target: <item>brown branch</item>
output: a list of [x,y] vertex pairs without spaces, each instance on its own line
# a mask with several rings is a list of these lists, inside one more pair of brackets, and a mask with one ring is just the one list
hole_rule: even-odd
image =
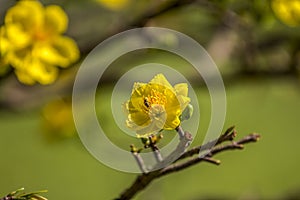
[[[259,141],[260,135],[255,133],[250,134],[239,140],[235,142],[234,141],[228,144],[224,145],[218,145],[227,141],[232,141],[236,135],[236,131],[231,127],[230,129],[220,136],[210,149],[205,150],[209,150],[209,154],[205,155],[204,157],[200,157],[192,158],[188,160],[181,163],[176,163],[179,159],[175,160],[172,164],[161,169],[144,174],[138,176],[131,186],[122,193],[118,199],[119,200],[126,200],[130,199],[136,195],[137,193],[141,191],[146,187],[154,180],[157,178],[164,176],[173,172],[179,171],[185,169],[189,167],[197,164],[203,161],[218,165],[220,164],[220,161],[212,158],[215,155],[223,151],[239,149],[243,149],[243,144]],[[211,145],[212,142],[208,142],[211,144],[209,145],[206,144],[192,149],[187,152],[182,154],[181,159],[198,154],[199,154],[200,150],[204,149]]]
[[176,161],[177,156],[183,154],[184,152],[187,148],[192,140],[192,136],[188,131],[184,132],[184,136],[180,139],[180,141],[175,150],[168,155],[162,162],[158,163],[152,169],[152,171],[155,170],[161,169],[162,167],[170,165],[172,162]]
[[195,147],[184,153],[177,159],[180,160],[200,153],[200,151],[202,152],[210,149],[213,147],[226,141],[233,141],[236,136],[237,133],[236,132],[234,129],[234,126],[228,128],[220,137],[205,144],[200,146]]
[[161,170],[159,175],[157,176],[159,177],[173,172],[182,170],[203,161],[209,162],[215,164],[220,164],[220,160],[218,163],[218,161],[211,158],[213,156],[221,152],[229,150],[242,149],[243,149],[243,145],[241,144],[244,144],[252,142],[257,142],[260,137],[260,135],[258,134],[250,134],[237,142],[233,142],[230,144],[229,144],[222,146],[217,146],[212,149],[209,154],[203,157],[198,157],[191,159],[186,162],[179,164],[174,164],[167,167]]

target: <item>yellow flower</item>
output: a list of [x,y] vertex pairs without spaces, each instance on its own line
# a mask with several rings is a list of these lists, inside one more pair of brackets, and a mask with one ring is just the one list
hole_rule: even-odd
[[58,99],[48,103],[43,109],[42,113],[43,117],[42,123],[44,130],[44,132],[50,139],[58,137],[59,138],[66,138],[74,136],[76,132],[75,125],[73,120],[72,109],[72,104],[70,99]]
[[68,18],[64,11],[59,6],[53,5],[45,7],[40,3],[34,0],[20,0],[17,4],[8,10],[5,17],[5,23],[0,29],[0,56],[2,63],[11,65],[14,69],[18,79],[23,83],[28,84],[33,84],[37,82],[44,84],[49,84],[54,82],[58,75],[58,67],[67,67],[79,58],[79,51],[75,41],[68,37],[61,35],[66,31],[68,23]]
[[182,112],[190,102],[190,98],[188,96],[188,85],[185,83],[181,83],[176,85],[172,87],[163,74],[158,74],[148,83],[136,83],[134,84],[130,100],[125,103],[124,107],[128,117],[126,121],[127,127],[135,131],[139,137],[146,137],[152,134],[154,134],[163,129],[166,130],[173,130],[180,125],[180,116]]
[[130,0],[95,0],[99,3],[105,7],[111,10],[117,11],[123,9],[125,7],[126,7]]
[[300,0],[272,0],[271,5],[273,10],[275,14],[281,21],[287,25],[292,27],[300,25]]

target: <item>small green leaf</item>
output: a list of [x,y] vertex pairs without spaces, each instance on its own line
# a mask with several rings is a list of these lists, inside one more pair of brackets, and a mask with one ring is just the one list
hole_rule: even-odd
[[18,190],[14,191],[7,195],[9,197],[13,196],[22,191],[24,191],[24,188],[19,188],[21,189],[16,189]]
[[48,200],[48,199],[44,197],[37,194],[34,194],[30,196],[30,200]]

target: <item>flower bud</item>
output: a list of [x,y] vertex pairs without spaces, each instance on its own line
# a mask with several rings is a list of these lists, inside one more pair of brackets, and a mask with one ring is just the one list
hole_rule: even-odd
[[190,119],[193,113],[193,106],[190,104],[189,103],[182,113],[180,117],[181,122],[182,121]]

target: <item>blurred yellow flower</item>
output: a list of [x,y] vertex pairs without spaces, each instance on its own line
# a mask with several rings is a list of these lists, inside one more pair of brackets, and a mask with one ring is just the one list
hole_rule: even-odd
[[188,85],[185,83],[181,83],[176,85],[172,87],[163,74],[158,74],[148,83],[136,83],[134,84],[130,100],[125,103],[124,106],[127,116],[126,123],[127,127],[135,131],[139,137],[146,137],[152,134],[154,134],[163,129],[166,130],[173,130],[180,125],[180,116],[182,112],[190,102],[190,98],[188,96]]
[[281,21],[287,25],[292,27],[300,25],[300,0],[272,0],[271,5],[272,8],[275,14]]
[[73,120],[72,109],[72,104],[70,99],[58,99],[48,103],[43,109],[43,113],[42,111],[43,117],[43,125],[44,131],[50,139],[54,138],[67,138],[73,136],[76,132],[75,125]]
[[130,0],[97,0],[95,1],[99,3],[103,6],[111,10],[117,11],[122,9],[127,6]]
[[58,70],[57,66],[62,67],[67,67],[79,58],[79,51],[75,41],[68,37],[60,35],[66,31],[68,24],[68,17],[62,8],[56,5],[51,5],[44,7],[40,2],[33,0],[20,0],[17,4],[8,10],[5,17],[5,23],[0,29],[0,53],[1,63],[0,68],[7,64],[11,65],[14,69],[19,81],[25,84],[33,84],[37,82],[43,84],[49,84],[54,82],[58,75]]

